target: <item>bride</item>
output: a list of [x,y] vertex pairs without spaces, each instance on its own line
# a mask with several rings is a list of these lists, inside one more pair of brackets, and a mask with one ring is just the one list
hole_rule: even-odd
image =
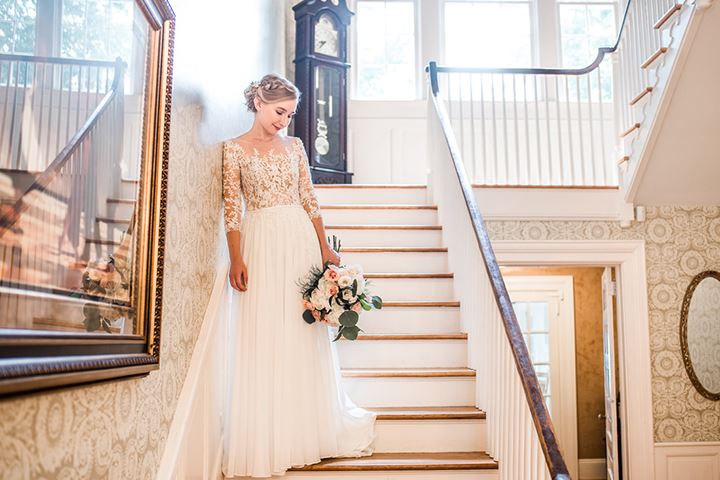
[[[340,265],[340,256],[328,245],[322,219],[311,181],[306,153],[300,139],[281,135],[295,113],[300,93],[293,83],[278,75],[267,75],[244,90],[248,109],[255,114],[254,123],[248,132],[223,144],[223,189],[225,224],[231,263],[229,278],[233,291],[228,350],[228,387],[225,406],[223,472],[229,478],[241,476],[264,477],[283,474],[287,469],[315,463],[326,457],[371,455],[374,436],[375,414],[354,405],[342,390],[337,355],[326,324],[318,322],[309,325],[301,319],[304,308],[298,282],[306,276],[313,265],[320,266],[326,262]],[[242,216],[243,198],[246,212]]]

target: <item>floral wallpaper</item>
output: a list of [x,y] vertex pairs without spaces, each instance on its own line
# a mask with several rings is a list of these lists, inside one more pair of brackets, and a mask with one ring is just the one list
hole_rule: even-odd
[[664,206],[647,208],[646,222],[635,222],[630,228],[621,228],[618,222],[596,221],[488,221],[488,228],[492,240],[583,240],[644,239],[646,243],[646,255],[650,325],[652,388],[655,440],[659,442],[694,441],[720,441],[720,403],[705,399],[694,389],[685,371],[680,351],[679,332],[680,311],[685,290],[694,276],[704,270],[720,270],[720,207],[691,208],[687,207]]

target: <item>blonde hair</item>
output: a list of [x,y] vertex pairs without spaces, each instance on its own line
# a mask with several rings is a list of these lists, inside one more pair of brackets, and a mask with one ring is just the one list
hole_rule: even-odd
[[254,81],[245,89],[244,93],[248,110],[252,112],[257,112],[254,101],[256,97],[265,103],[273,103],[289,99],[300,100],[301,93],[297,87],[290,81],[284,77],[276,74],[267,74],[259,81]]

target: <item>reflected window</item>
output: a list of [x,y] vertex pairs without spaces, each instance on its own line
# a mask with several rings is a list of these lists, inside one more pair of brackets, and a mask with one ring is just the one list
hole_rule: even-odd
[[537,375],[539,384],[549,412],[552,414],[551,405],[550,356],[550,331],[549,306],[547,302],[512,302],[518,322],[523,333],[530,356]]
[[35,27],[37,11],[36,6],[36,0],[0,0],[0,53],[7,54],[32,54],[35,49]]

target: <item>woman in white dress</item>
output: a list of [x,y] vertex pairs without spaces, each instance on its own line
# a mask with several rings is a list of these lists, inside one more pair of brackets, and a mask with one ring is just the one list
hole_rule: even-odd
[[[320,266],[326,262],[340,264],[340,256],[328,245],[322,219],[311,181],[306,154],[301,140],[281,134],[294,115],[301,94],[291,82],[277,75],[267,75],[259,82],[253,82],[245,91],[248,109],[256,114],[250,131],[223,144],[223,190],[225,221],[231,264],[229,278],[233,293],[228,350],[228,388],[224,421],[224,443],[223,472],[227,478],[281,476],[287,469],[319,462],[322,458],[371,455],[374,436],[375,414],[354,405],[342,390],[337,354],[326,324],[318,322],[309,325],[301,318],[304,310],[299,281],[307,275],[313,265]],[[246,212],[242,216],[243,198]]]

